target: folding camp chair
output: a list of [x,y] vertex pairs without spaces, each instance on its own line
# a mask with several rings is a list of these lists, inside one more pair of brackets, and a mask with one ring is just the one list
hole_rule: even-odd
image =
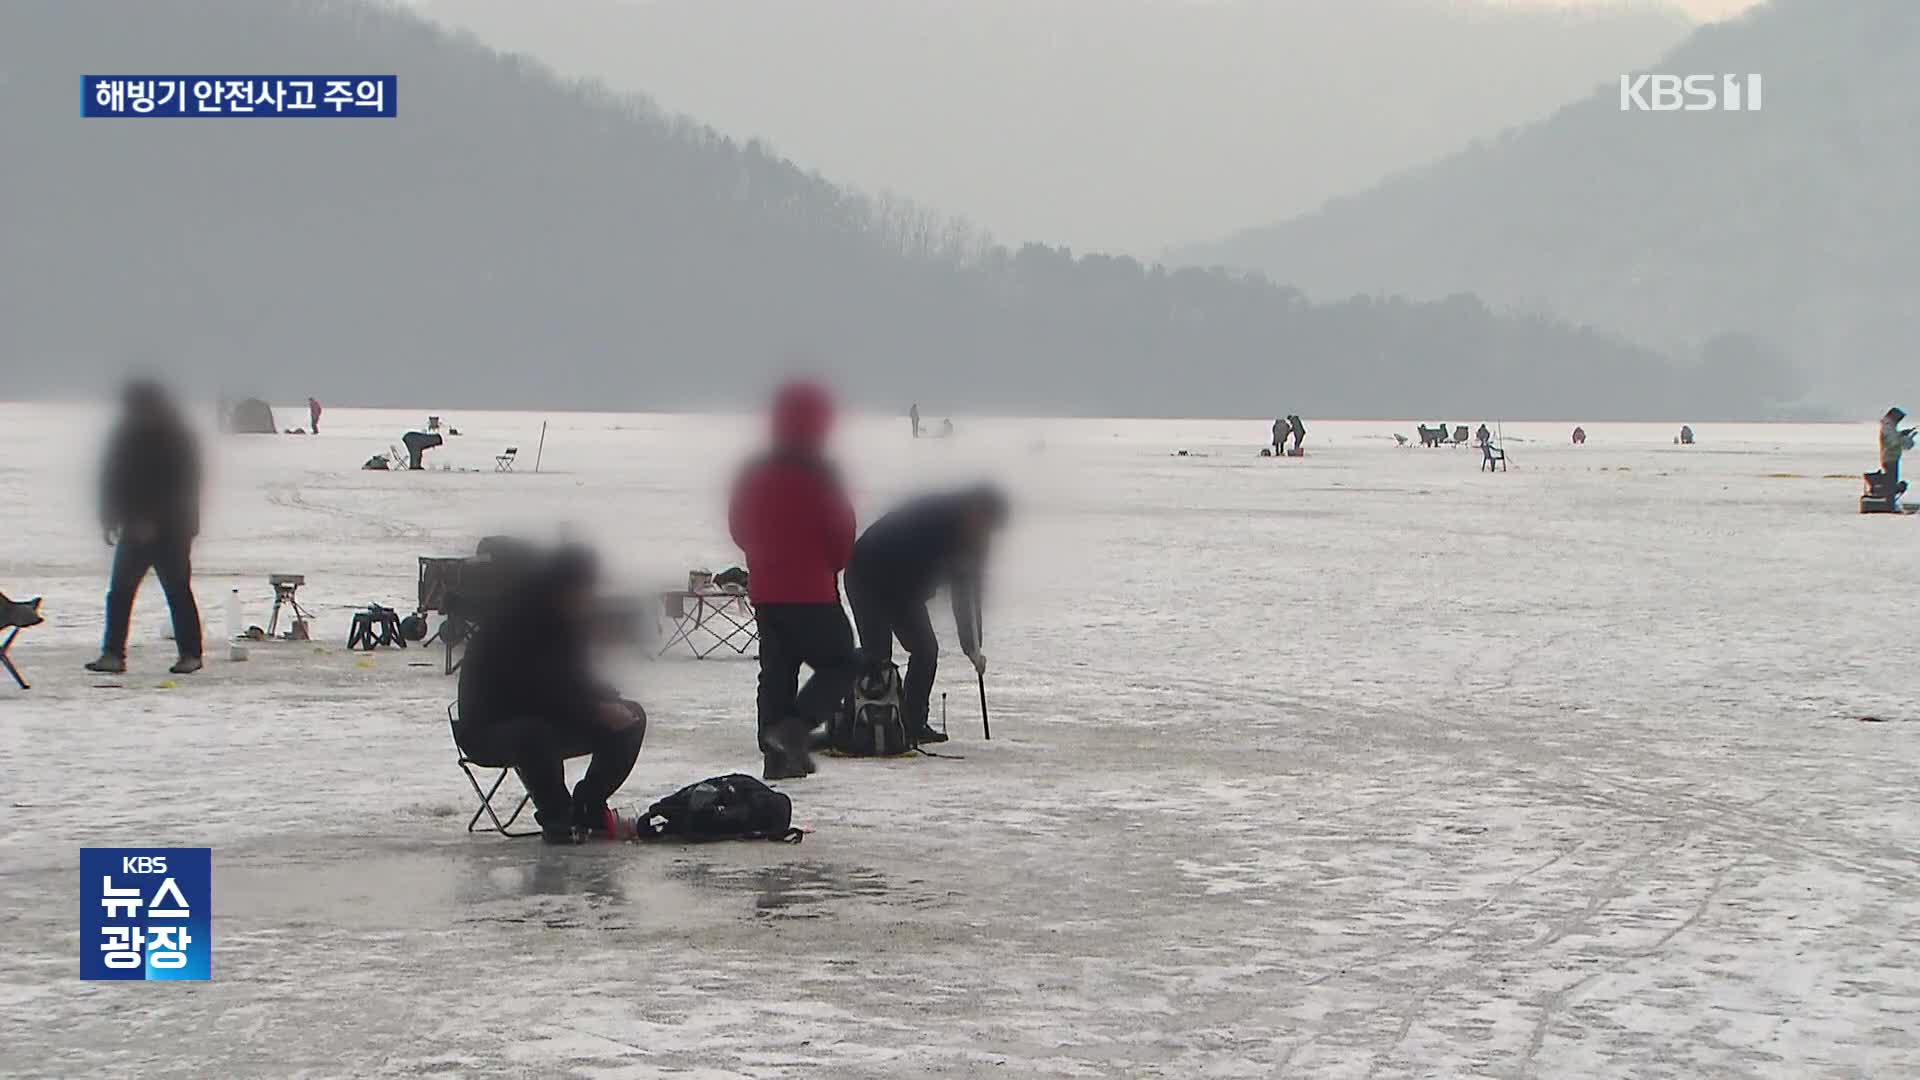
[[473,762],[460,747],[454,728],[457,705],[457,701],[447,706],[450,736],[454,737],[458,765],[469,781],[480,803],[466,827],[469,833],[480,831],[479,823],[483,815],[491,821],[491,830],[505,837],[520,838],[540,835],[539,829],[514,831],[511,827],[530,803],[533,796],[525,791],[511,813],[503,821],[493,806],[493,800],[507,777],[513,770],[509,767],[500,767],[490,786],[483,788],[474,769],[489,770],[497,767]]
[[31,688],[10,658],[9,651],[22,627],[13,627],[0,645],[0,664],[18,685],[20,689],[25,690]]
[[496,455],[496,472],[505,472],[509,473],[513,471],[514,462],[518,452],[518,447],[507,447],[503,453]]
[[37,598],[27,601],[15,602],[0,593],[0,628],[9,631],[0,643],[0,664],[23,691],[30,688],[30,684],[26,681],[10,658],[9,651],[22,629],[38,625],[45,620],[37,613],[41,600]]

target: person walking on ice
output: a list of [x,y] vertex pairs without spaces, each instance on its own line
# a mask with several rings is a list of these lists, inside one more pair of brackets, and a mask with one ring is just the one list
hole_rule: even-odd
[[150,570],[157,574],[169,607],[179,659],[170,669],[175,674],[191,674],[203,666],[202,626],[191,584],[191,548],[200,524],[201,466],[195,437],[165,391],[154,381],[130,382],[123,394],[123,413],[109,440],[100,488],[100,518],[106,542],[114,549],[101,656],[84,667],[98,673],[124,673],[132,608],[141,583]]

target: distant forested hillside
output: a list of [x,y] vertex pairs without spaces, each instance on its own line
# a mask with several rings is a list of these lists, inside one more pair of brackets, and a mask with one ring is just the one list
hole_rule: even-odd
[[[937,400],[955,407],[1094,413],[1605,416],[1738,414],[1765,401],[1769,388],[1748,384],[1715,395],[1650,351],[1542,319],[1497,317],[1468,296],[1423,303],[1368,298],[1318,305],[1264,280],[984,242],[965,225],[900,202],[870,200],[762,149],[593,86],[565,83],[528,60],[498,54],[395,9],[344,0],[13,0],[0,7],[0,345],[7,396],[64,392],[136,363],[240,392],[337,402],[655,408],[754,401],[764,378],[798,359],[832,371],[866,401]],[[77,93],[81,73],[398,73],[399,120],[80,120]]]
[[1730,393],[1748,379],[1778,382],[1782,356],[1803,374],[1808,398],[1877,413],[1889,398],[1912,395],[1913,354],[1920,343],[1920,188],[1920,5],[1910,0],[1775,0],[1731,22],[1707,26],[1647,70],[1677,74],[1761,74],[1765,90],[1761,112],[1622,112],[1616,82],[1547,120],[1500,136],[1301,218],[1181,253],[1186,261],[1259,269],[1327,298],[1370,290],[1428,298],[1469,290],[1502,308],[1512,306],[1593,324],[1682,356],[1706,349],[1730,331],[1770,345],[1731,369]]
[[839,178],[965,213],[999,236],[1154,258],[1169,246],[1296,214],[1457,149],[1474,137],[1546,116],[1612,74],[1648,62],[1682,39],[1693,25],[1677,11],[1648,0],[1564,7],[1494,0],[788,0],[413,0],[415,10],[475,33],[494,46],[532,54],[563,72],[644,94],[726,131],[755,134]]

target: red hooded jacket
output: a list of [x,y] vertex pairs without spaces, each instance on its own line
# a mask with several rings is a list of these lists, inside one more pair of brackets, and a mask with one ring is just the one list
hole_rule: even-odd
[[822,452],[834,418],[831,403],[824,391],[810,383],[794,383],[780,390],[772,408],[772,450],[744,470],[734,486],[729,513],[730,533],[745,555],[750,576],[749,595],[755,604],[839,604],[838,575],[848,565],[855,537],[855,514],[835,471]]

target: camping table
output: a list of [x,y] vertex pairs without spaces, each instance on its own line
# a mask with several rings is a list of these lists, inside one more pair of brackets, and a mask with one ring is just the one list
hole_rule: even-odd
[[662,657],[677,645],[683,645],[697,659],[705,659],[724,647],[730,649],[737,655],[746,655],[759,641],[752,607],[744,593],[720,590],[676,590],[661,593],[663,609],[673,628],[660,650]]

